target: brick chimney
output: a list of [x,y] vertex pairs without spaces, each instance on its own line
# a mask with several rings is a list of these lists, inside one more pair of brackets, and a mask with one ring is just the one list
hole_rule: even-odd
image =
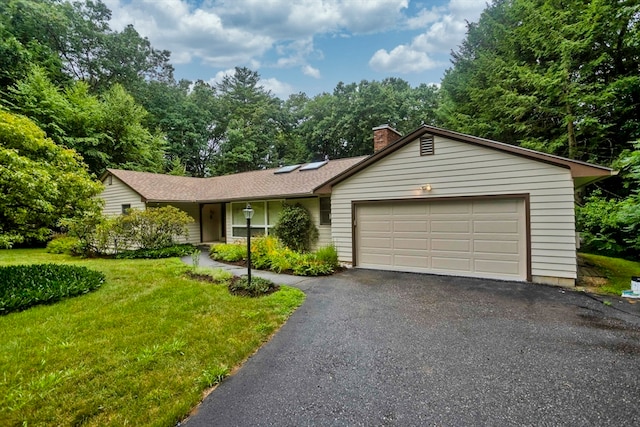
[[398,140],[403,136],[400,133],[391,127],[387,124],[376,127],[373,128],[374,140],[374,153],[379,151]]

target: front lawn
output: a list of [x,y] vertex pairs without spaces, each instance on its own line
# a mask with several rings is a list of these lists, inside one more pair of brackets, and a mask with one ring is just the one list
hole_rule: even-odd
[[106,282],[95,292],[0,317],[0,425],[137,425],[172,426],[187,415],[200,400],[204,391],[254,352],[288,317],[304,300],[303,292],[283,285],[278,292],[259,298],[246,298],[229,295],[227,283],[215,284],[190,278],[185,274],[189,267],[176,258],[160,260],[81,259],[49,254],[41,250],[0,250],[0,265],[53,262],[85,266],[105,273]]

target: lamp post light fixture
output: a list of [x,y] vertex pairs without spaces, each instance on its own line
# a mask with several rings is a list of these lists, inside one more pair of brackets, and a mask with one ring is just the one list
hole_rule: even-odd
[[246,207],[243,211],[244,216],[247,221],[247,255],[248,277],[248,285],[251,285],[251,242],[250,244],[251,231],[250,229],[251,219],[254,213],[254,211],[249,203],[247,203]]

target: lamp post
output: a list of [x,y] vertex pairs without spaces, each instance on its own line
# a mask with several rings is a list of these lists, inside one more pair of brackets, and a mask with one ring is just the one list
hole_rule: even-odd
[[246,208],[242,210],[244,215],[247,221],[247,254],[248,276],[248,285],[252,284],[251,283],[251,242],[250,244],[251,231],[250,229],[251,219],[254,213],[254,211],[249,203],[247,203]]

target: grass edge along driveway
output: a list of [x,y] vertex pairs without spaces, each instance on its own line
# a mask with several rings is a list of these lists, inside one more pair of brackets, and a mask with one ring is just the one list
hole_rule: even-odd
[[304,300],[304,294],[298,289],[283,286],[279,292],[260,298],[246,298],[229,295],[225,284],[214,284],[190,279],[185,274],[188,268],[179,259],[143,260],[79,259],[32,250],[0,250],[0,265],[54,262],[81,265],[104,272],[108,280],[100,289],[86,295],[0,317],[0,425],[138,425],[169,426],[184,418],[201,399],[203,392],[248,357],[277,330]]

